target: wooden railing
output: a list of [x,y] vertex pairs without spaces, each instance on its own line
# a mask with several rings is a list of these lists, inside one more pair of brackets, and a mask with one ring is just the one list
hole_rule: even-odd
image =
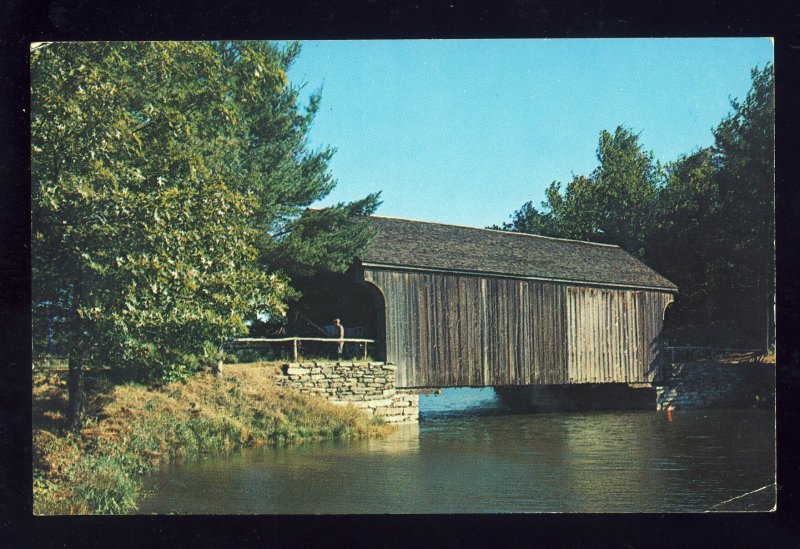
[[298,342],[302,341],[332,343],[361,343],[364,347],[364,360],[368,355],[368,344],[376,342],[372,339],[354,338],[328,338],[306,337],[296,337],[263,338],[235,338],[230,341],[234,343],[269,343],[292,342],[292,358],[293,362],[297,361],[299,355],[298,350]]

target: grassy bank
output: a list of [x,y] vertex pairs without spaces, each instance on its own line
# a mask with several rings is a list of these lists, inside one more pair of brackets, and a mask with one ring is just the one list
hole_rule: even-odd
[[67,397],[65,373],[59,372],[33,372],[34,513],[41,514],[129,513],[136,510],[141,494],[141,475],[154,470],[161,462],[247,446],[337,438],[384,435],[390,428],[353,407],[341,407],[276,386],[271,380],[276,364],[224,365],[221,379],[205,374],[196,376],[185,383],[173,383],[157,390],[136,384],[112,385],[103,374],[87,374],[87,419],[81,432],[68,432],[65,423]]

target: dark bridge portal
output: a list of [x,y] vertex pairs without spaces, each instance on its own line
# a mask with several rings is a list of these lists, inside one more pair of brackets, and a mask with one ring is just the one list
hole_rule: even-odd
[[[309,278],[300,278],[293,280],[293,285],[302,292],[302,297],[290,306],[288,317],[288,332],[292,335],[319,337],[324,335],[314,325],[324,329],[333,325],[333,319],[339,318],[345,328],[345,337],[373,339],[377,342],[369,347],[369,355],[376,360],[385,360],[385,324],[384,313],[385,307],[383,297],[379,290],[372,284],[357,281],[352,270],[344,274],[324,272]],[[333,347],[329,345],[319,349],[323,355],[332,351]],[[345,355],[349,354],[350,348],[345,348]]]

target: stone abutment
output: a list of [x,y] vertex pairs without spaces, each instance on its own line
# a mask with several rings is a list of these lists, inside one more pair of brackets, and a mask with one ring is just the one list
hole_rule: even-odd
[[337,405],[351,404],[374,416],[381,416],[386,423],[397,424],[409,424],[418,422],[419,414],[419,396],[395,387],[396,366],[379,362],[310,362],[305,363],[289,363],[283,365],[277,379],[278,384],[295,389],[302,393],[320,396]]
[[670,407],[678,408],[773,408],[775,403],[775,368],[774,364],[752,363],[726,364],[710,363],[667,363],[662,366],[659,379],[654,385],[656,393],[656,407],[660,410]]

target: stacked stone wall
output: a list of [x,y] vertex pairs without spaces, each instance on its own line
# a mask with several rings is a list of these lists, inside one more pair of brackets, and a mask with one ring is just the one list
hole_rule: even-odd
[[417,423],[419,416],[419,395],[396,389],[396,366],[379,362],[360,362],[356,363],[334,362],[285,363],[277,380],[278,384],[295,389],[303,393],[321,396],[338,405],[351,404],[373,415],[382,417],[386,423],[398,424]]
[[758,363],[723,364],[711,363],[672,363],[663,365],[659,381],[655,383],[657,409],[666,409],[671,403],[674,408],[774,408],[775,382],[775,365]]

